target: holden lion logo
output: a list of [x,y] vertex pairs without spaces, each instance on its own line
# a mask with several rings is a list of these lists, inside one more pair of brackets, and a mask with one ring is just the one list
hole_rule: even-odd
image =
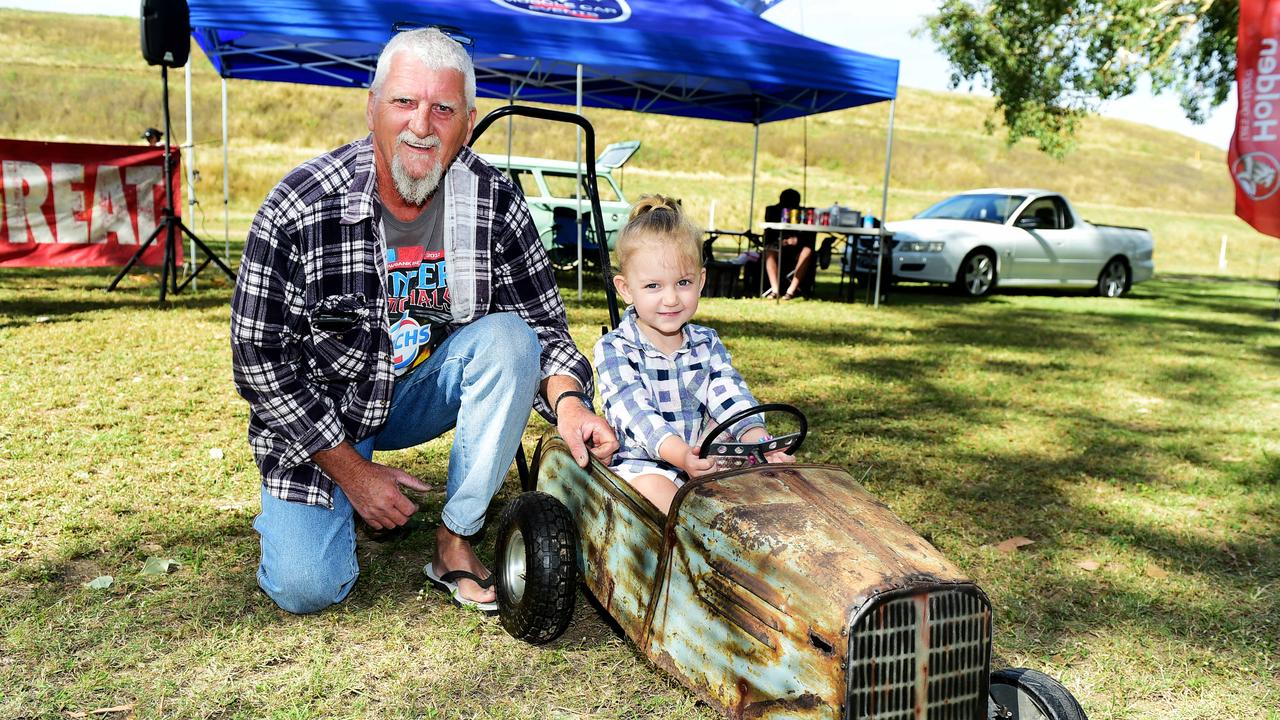
[[1264,152],[1250,152],[1239,157],[1232,165],[1232,173],[1239,187],[1254,201],[1264,200],[1275,194],[1280,187],[1280,164],[1272,154]]
[[522,12],[539,15],[547,15],[565,19],[595,22],[621,22],[630,18],[631,12],[626,0],[492,0],[495,4]]

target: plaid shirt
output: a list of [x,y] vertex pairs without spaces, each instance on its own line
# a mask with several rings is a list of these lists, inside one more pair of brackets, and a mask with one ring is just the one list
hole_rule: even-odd
[[[232,303],[231,340],[233,375],[238,392],[250,403],[249,441],[268,492],[280,499],[330,507],[333,481],[309,459],[314,453],[378,433],[388,417],[394,382],[386,287],[385,251],[371,140],[368,136],[301,165],[275,187],[257,213],[249,232]],[[536,331],[542,346],[541,375],[571,375],[590,393],[591,368],[569,336],[563,304],[545,253],[522,197],[510,180],[464,147],[441,182],[447,183],[444,229],[454,329],[492,312],[516,312]],[[311,320],[327,314],[351,321],[337,329]],[[538,398],[539,410],[547,415],[545,403]]]
[[[732,365],[730,356],[714,329],[686,323],[684,344],[671,356],[664,355],[646,339],[637,325],[634,307],[629,307],[616,329],[602,337],[595,347],[594,361],[599,380],[604,415],[616,432],[620,446],[610,465],[639,473],[656,466],[670,470],[676,468],[661,460],[658,451],[663,441],[673,434],[694,447],[702,439],[708,419],[713,425],[735,413],[758,404],[741,376]],[[730,431],[736,438],[752,427],[764,427],[758,415],[737,422]]]

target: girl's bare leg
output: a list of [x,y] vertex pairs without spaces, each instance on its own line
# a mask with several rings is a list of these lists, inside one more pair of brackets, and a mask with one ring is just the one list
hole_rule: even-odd
[[647,499],[651,501],[663,514],[667,514],[677,489],[676,485],[667,477],[657,474],[642,474],[630,479],[629,483]]

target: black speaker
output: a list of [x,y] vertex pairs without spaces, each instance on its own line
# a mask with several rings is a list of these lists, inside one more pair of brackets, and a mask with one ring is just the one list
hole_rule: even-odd
[[150,64],[176,68],[186,65],[190,51],[190,27],[189,10],[186,0],[142,0],[140,18],[141,48],[144,59]]

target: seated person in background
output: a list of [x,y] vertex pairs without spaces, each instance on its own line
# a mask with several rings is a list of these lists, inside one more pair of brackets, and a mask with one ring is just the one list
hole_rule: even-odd
[[[596,343],[594,357],[605,417],[618,434],[620,448],[610,464],[613,471],[632,485],[665,514],[679,485],[689,478],[715,472],[716,461],[699,457],[693,446],[699,441],[706,420],[713,424],[757,404],[714,329],[688,323],[696,311],[705,277],[700,248],[701,232],[686,218],[677,201],[660,196],[643,196],[633,208],[628,224],[620,231],[617,246],[620,273],[613,278],[616,289],[629,305],[619,326]],[[770,439],[760,417],[749,417],[731,427],[732,435],[745,443]],[[777,451],[768,456],[770,462],[792,462],[794,457]]]
[[[764,297],[779,297],[784,300],[791,300],[799,293],[814,263],[815,234],[811,232],[780,231],[765,229],[764,234],[765,267],[770,287],[764,293]],[[786,210],[800,207],[801,199],[800,193],[793,189],[785,189],[780,195],[778,204],[765,207],[764,222],[786,222]],[[787,251],[788,260],[794,255],[794,273],[785,294],[780,290],[780,252],[783,248]]]

